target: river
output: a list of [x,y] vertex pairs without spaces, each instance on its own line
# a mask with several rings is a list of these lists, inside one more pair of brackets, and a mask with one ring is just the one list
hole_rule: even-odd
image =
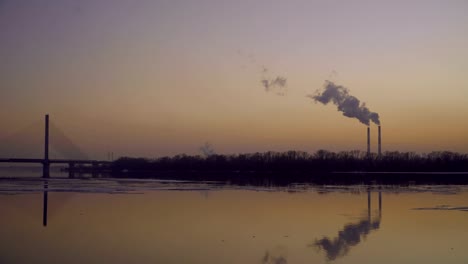
[[0,179],[0,263],[274,263],[278,264],[291,263],[468,263],[468,186],[440,185],[380,186],[352,185],[348,186],[293,184],[286,186],[238,186],[217,182],[204,182],[92,178],[81,179],[53,178],[46,180],[25,174],[9,178],[4,173]]

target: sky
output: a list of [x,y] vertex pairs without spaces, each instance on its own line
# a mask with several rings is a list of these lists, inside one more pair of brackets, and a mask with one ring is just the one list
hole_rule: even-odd
[[[372,111],[379,114],[382,127],[382,151],[405,151],[426,152],[443,150],[468,153],[468,1],[251,1],[202,0],[198,1],[50,0],[34,1],[0,0],[0,139],[6,139],[43,120],[45,113],[84,152],[93,158],[106,158],[109,150],[117,156],[134,156],[153,157],[183,153],[200,154],[200,147],[208,141],[216,153],[228,154],[252,152],[298,150],[314,152],[322,148],[333,151],[366,149],[366,126],[354,118],[344,117],[333,104],[323,105],[308,97],[324,87],[326,80],[345,87]],[[377,127],[371,123],[372,151],[376,151]],[[278,77],[287,82],[265,89],[263,80],[272,83]],[[2,148],[1,155],[8,156],[17,150],[8,144]],[[40,142],[43,134],[32,133]],[[40,154],[42,146],[34,147]]]

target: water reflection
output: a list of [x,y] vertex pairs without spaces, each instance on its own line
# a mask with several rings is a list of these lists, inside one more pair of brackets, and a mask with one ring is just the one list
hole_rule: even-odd
[[288,263],[287,258],[287,253],[285,248],[280,246],[272,250],[267,250],[260,263],[263,264],[286,264]]
[[46,227],[47,225],[47,218],[48,200],[48,181],[44,181],[43,201],[43,226]]
[[368,190],[368,199],[367,216],[366,216],[355,223],[349,223],[344,226],[343,229],[338,232],[338,236],[332,239],[325,237],[315,242],[312,246],[317,247],[317,248],[326,252],[326,257],[328,261],[332,261],[340,257],[343,257],[347,255],[352,247],[355,246],[361,242],[361,238],[365,238],[370,232],[380,228],[382,213],[382,197],[381,192],[377,193],[379,198],[378,203],[378,216],[374,219],[372,219],[371,212],[371,192]]
[[[458,195],[447,195],[433,192],[432,186],[428,191],[382,188],[372,185],[370,194],[366,186],[329,187],[327,195],[319,194],[322,187],[291,193],[281,189],[273,191],[264,188],[238,187],[222,187],[177,182],[169,183],[123,180],[118,182],[107,180],[53,179],[42,180],[0,180],[0,207],[2,211],[0,245],[0,263],[231,263],[336,263],[340,261],[352,264],[365,263],[403,263],[410,259],[420,263],[465,263],[468,258],[467,213],[455,211],[418,211],[411,208],[433,208],[436,202],[445,205],[442,210],[468,208],[468,187],[463,187]],[[383,199],[379,199],[379,191],[385,192],[386,219],[383,224]],[[356,218],[342,218],[353,214]],[[116,192],[124,189],[132,192]],[[440,186],[445,190],[450,187]]]

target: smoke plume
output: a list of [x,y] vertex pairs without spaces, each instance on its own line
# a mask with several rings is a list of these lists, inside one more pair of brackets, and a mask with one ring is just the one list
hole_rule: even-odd
[[[261,74],[261,78],[260,82],[264,88],[266,92],[271,92],[277,95],[281,96],[285,96],[287,91],[287,78],[280,75],[272,74],[268,68],[258,63],[256,58],[254,54],[249,52],[247,53],[240,49],[239,48],[236,52],[248,65],[252,65],[255,69],[259,69]],[[245,65],[240,66],[244,69],[247,66]]]
[[281,95],[281,96],[285,95],[285,91],[284,90],[286,87],[287,83],[287,79],[281,76],[279,76],[275,78],[270,80],[266,79],[262,79],[261,82],[266,92],[275,91],[277,95]]
[[265,77],[268,75],[269,70],[265,67],[263,67],[262,72],[262,78],[261,82],[263,87],[264,87],[266,92],[274,92],[278,95],[282,96],[286,95],[287,82],[286,78],[281,76],[277,76],[274,78],[269,78]]
[[212,146],[209,142],[207,142],[199,148],[200,152],[206,157],[207,157],[211,156],[215,154],[215,152]]
[[371,112],[364,103],[361,103],[359,99],[349,94],[349,90],[345,87],[337,85],[330,81],[326,81],[322,90],[313,95],[306,96],[312,98],[315,102],[319,102],[325,105],[331,102],[337,106],[337,110],[343,113],[344,116],[358,119],[362,123],[366,125],[370,125],[370,121],[380,126],[379,113]]

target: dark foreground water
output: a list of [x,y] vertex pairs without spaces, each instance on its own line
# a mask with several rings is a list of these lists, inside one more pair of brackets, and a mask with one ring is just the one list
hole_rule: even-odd
[[241,187],[212,182],[201,183],[151,180],[78,179],[56,179],[46,180],[30,177],[8,179],[0,178],[0,263],[278,263],[468,263],[468,186],[417,186],[403,187],[381,186],[314,186],[299,184],[286,187]]

